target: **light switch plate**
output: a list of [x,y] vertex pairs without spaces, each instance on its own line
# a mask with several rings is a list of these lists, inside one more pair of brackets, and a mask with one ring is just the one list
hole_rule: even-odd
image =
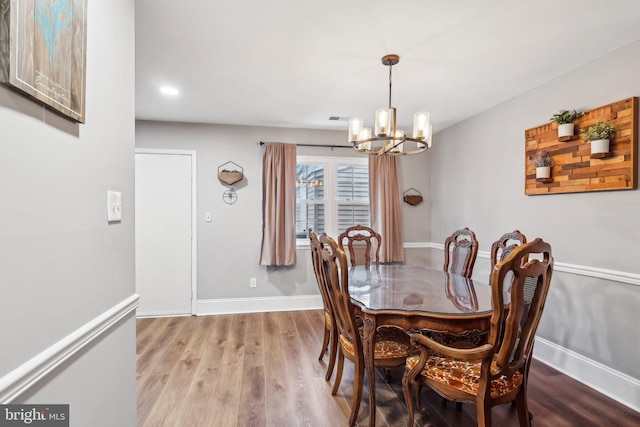
[[205,222],[212,222],[212,216],[211,212],[205,212]]
[[121,221],[122,214],[121,213],[121,192],[111,191],[107,191],[107,202],[108,218],[108,222],[116,222]]

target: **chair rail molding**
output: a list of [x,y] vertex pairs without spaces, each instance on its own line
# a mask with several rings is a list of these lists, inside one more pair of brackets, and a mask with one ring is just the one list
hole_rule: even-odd
[[[640,274],[592,267],[572,264],[555,261],[554,264],[554,271],[591,277],[614,281],[622,283],[640,286]],[[484,251],[479,251],[478,256],[482,258],[490,259],[490,252]]]
[[[640,274],[614,270],[593,267],[559,262],[556,260],[554,263],[554,271],[585,276],[608,280],[631,285],[640,286]],[[444,250],[444,245],[432,242],[413,242],[409,243],[404,243],[404,248],[413,249],[429,249]],[[490,251],[478,251],[477,257],[490,260]]]
[[138,305],[139,295],[134,294],[119,303],[54,344],[4,376],[0,380],[0,404],[8,404],[37,383],[48,374],[86,346],[106,333],[120,321],[134,311]]

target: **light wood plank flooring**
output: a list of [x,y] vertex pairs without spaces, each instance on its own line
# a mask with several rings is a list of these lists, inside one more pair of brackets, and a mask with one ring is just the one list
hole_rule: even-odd
[[[188,426],[325,427],[347,426],[353,374],[352,364],[346,360],[341,387],[336,396],[331,396],[331,383],[324,380],[328,356],[318,362],[323,330],[323,312],[319,310],[306,311],[146,319],[137,319],[138,426]],[[534,360],[530,372],[529,395],[530,410],[535,416],[532,425],[545,427],[580,426],[640,426],[640,415],[541,363]],[[376,426],[407,426],[406,409],[401,388],[402,367],[393,371],[389,383],[379,371],[376,377],[377,403]],[[462,412],[456,412],[454,404],[443,409],[437,394],[425,388],[422,399],[427,412],[416,417],[416,426],[476,426],[475,406],[464,403]],[[518,426],[515,408],[504,405],[493,409],[493,426]],[[358,419],[358,426],[368,426],[368,398],[366,385]]]

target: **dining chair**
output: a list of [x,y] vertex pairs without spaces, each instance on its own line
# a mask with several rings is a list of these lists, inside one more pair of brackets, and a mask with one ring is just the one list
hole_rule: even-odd
[[[362,340],[363,328],[359,328],[355,308],[351,300],[348,285],[348,267],[346,255],[336,242],[324,233],[320,237],[322,259],[321,270],[329,290],[329,296],[334,312],[334,317],[338,333],[337,369],[336,376],[331,395],[336,395],[341,381],[345,357],[354,363],[354,379],[349,426],[355,425],[361,402],[363,391],[365,368]],[[409,337],[404,330],[394,327],[385,327],[375,331],[375,339],[374,360],[375,366],[384,367],[396,367],[405,364],[407,357],[418,352],[409,344]],[[369,378],[368,381],[375,381],[375,378]]]
[[502,261],[508,257],[515,248],[527,242],[525,235],[518,230],[514,230],[513,232],[505,233],[496,241],[492,245],[490,255],[491,253],[491,267],[495,266],[498,262]]
[[337,346],[337,333],[333,310],[330,301],[326,284],[324,281],[324,275],[320,272],[321,258],[321,244],[316,234],[310,228],[309,233],[312,262],[317,283],[319,288],[323,303],[324,313],[324,331],[322,347],[318,360],[322,360],[329,348],[329,359],[325,380],[329,381],[331,377],[335,365]]
[[472,274],[478,250],[478,242],[476,238],[475,233],[468,228],[464,228],[456,231],[445,240],[444,249],[445,259],[443,269],[446,272],[457,274],[465,277],[470,278]]
[[[491,266],[495,266],[498,262],[507,258],[515,248],[526,242],[526,236],[518,230],[514,230],[513,232],[505,233],[496,241],[492,245],[490,254]],[[455,299],[450,298],[458,308],[462,308],[457,304],[460,303],[459,292],[453,293],[451,294],[455,295]],[[462,411],[462,402],[456,402],[456,411]],[[442,398],[442,404],[445,408],[447,405],[447,399]],[[447,295],[449,298],[449,288],[447,288]]]
[[349,259],[351,266],[362,265],[370,265],[372,260],[372,254],[375,253],[375,263],[379,264],[379,259],[381,243],[381,235],[371,228],[360,225],[355,225],[346,229],[338,238],[338,242],[340,249],[346,252],[344,246],[344,240],[347,239],[347,247],[349,255]]
[[[442,396],[450,400],[471,402],[476,404],[477,426],[491,426],[491,408],[496,405],[515,402],[520,426],[530,426],[531,415],[527,405],[527,382],[536,330],[542,314],[552,275],[553,261],[550,245],[538,238],[513,250],[510,256],[495,266],[490,277],[492,292],[492,312],[490,333],[487,343],[473,348],[461,349],[445,345],[418,333],[412,334],[411,343],[419,347],[421,355],[408,357],[403,382],[403,390],[409,413],[409,425],[413,426],[414,415],[412,387],[417,387],[415,399],[419,410],[421,385],[426,384]],[[507,285],[511,288],[505,301],[504,289]],[[505,310],[506,303],[510,309]]]

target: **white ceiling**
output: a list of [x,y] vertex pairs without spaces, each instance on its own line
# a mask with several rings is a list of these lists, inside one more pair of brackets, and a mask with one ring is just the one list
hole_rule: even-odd
[[[428,110],[436,132],[529,90],[582,65],[640,39],[640,1],[634,0],[281,0],[136,0],[136,115],[138,119],[189,122],[347,130],[347,122],[328,121],[329,116],[362,117],[371,126],[375,109],[388,105],[388,68],[381,64],[381,56],[392,53],[400,55],[400,63],[393,68],[393,106],[397,107],[399,124],[409,131],[414,111]],[[158,91],[163,84],[178,87],[180,94],[169,98]]]

